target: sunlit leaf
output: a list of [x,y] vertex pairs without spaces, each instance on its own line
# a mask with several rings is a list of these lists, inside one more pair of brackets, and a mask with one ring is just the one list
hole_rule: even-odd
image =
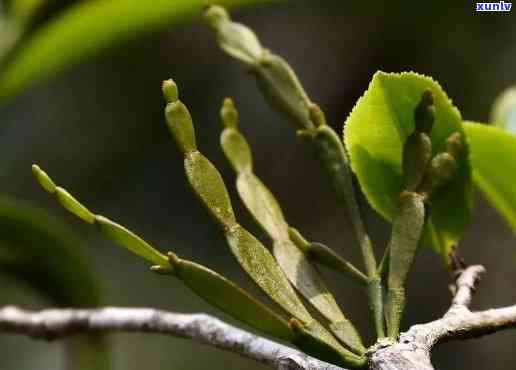
[[[85,60],[118,43],[135,38],[143,34],[162,29],[194,15],[200,15],[206,2],[202,0],[143,0],[93,0],[76,2],[35,31],[27,40],[23,42],[0,75],[0,99],[3,100],[19,92],[31,84],[59,73],[73,65]],[[228,6],[244,5],[272,0],[221,0],[217,3]]]
[[495,125],[508,131],[516,134],[516,87],[511,87],[502,92],[497,98],[494,103],[490,118],[490,123]]
[[475,184],[482,190],[488,199],[509,224],[514,232],[516,229],[516,135],[503,130],[497,127],[471,122],[465,122],[464,127],[470,143],[471,159]]
[[[443,150],[447,136],[455,132],[463,133],[460,113],[453,105],[438,83],[431,78],[414,73],[390,74],[378,71],[374,76],[365,94],[357,103],[345,124],[345,143],[351,159],[352,170],[356,173],[363,191],[372,207],[388,220],[392,220],[397,208],[399,194],[402,190],[403,180],[401,168],[402,148],[406,139],[414,130],[414,110],[421,98],[423,92],[428,89],[433,93],[436,112],[434,127],[431,134],[433,155]],[[468,147],[460,153],[458,160],[458,170],[452,181],[432,199],[431,213],[425,228],[425,242],[431,245],[447,259],[449,251],[462,235],[466,225],[469,221],[472,208],[472,196],[470,167],[468,161]]]

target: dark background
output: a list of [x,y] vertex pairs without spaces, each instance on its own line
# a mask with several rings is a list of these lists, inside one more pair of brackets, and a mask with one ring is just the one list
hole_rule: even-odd
[[[254,149],[257,173],[279,198],[289,222],[311,239],[326,243],[359,265],[359,253],[344,212],[337,205],[311,151],[297,140],[293,130],[265,104],[251,79],[217,48],[210,30],[198,18],[158,33],[151,34],[120,46],[31,89],[1,109],[0,162],[1,191],[32,200],[69,224],[85,241],[86,249],[105,288],[105,304],[121,306],[149,306],[184,312],[206,312],[230,320],[192,294],[176,280],[148,273],[146,263],[101,238],[96,232],[62,210],[34,183],[29,166],[36,161],[93,210],[128,226],[164,251],[170,250],[211,267],[259,294],[230,254],[221,234],[189,189],[183,175],[182,160],[165,126],[160,82],[171,76],[180,84],[182,100],[190,107],[196,126],[200,148],[222,172],[228,186],[233,184],[234,177],[218,146],[220,101],[226,96],[233,97],[241,113],[242,128]],[[236,10],[235,18],[252,26],[266,46],[282,55],[292,64],[313,100],[322,105],[339,133],[343,122],[376,70],[393,71],[413,70],[437,78],[466,118],[485,122],[496,94],[516,81],[516,24],[514,14],[475,13],[474,1],[394,2],[292,1]],[[482,263],[489,269],[475,300],[476,309],[515,303],[516,254],[514,234],[479,193],[476,210],[460,248],[468,263]],[[237,356],[183,340],[153,335],[119,334],[111,336],[115,369],[257,369],[264,367]],[[443,314],[450,301],[448,273],[434,252],[422,250],[412,274],[405,325],[431,320]],[[513,353],[516,330],[476,340],[439,346],[432,357],[438,369],[510,369],[516,366]],[[0,337],[0,369],[59,369],[62,365],[62,345],[5,336]],[[364,293],[337,275],[324,271],[343,308],[370,341],[372,336]],[[2,277],[0,303],[35,308],[47,307],[49,303],[13,280]],[[381,254],[390,227],[364,205],[368,227]],[[232,190],[232,198],[242,224],[258,232]]]

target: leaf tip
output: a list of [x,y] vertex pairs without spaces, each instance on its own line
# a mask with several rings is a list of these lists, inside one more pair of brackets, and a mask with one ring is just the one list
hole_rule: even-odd
[[162,91],[164,96],[167,103],[172,103],[178,101],[179,97],[179,93],[177,85],[173,79],[167,79],[162,82]]
[[39,183],[47,192],[51,193],[51,194],[55,192],[56,186],[56,185],[48,175],[47,173],[40,168],[37,164],[33,164],[32,166],[32,170],[33,174],[36,178]]

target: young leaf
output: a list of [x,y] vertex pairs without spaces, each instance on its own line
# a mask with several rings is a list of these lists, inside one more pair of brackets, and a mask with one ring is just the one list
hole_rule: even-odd
[[[257,239],[240,225],[236,221],[227,190],[220,174],[214,165],[197,150],[185,151],[183,146],[179,145],[185,157],[184,162],[186,175],[193,190],[221,227],[232,252],[242,267],[253,280],[279,305],[287,312],[301,322],[306,332],[316,340],[322,341],[328,346],[350,362],[359,357],[343,347],[319,324],[313,319],[301,302],[287,278],[267,248]],[[174,110],[173,106],[182,103],[174,98],[168,101],[165,118],[173,136],[186,132],[194,132],[192,119],[185,119],[185,112],[181,110]],[[165,94],[166,98],[174,94]],[[175,142],[180,142],[177,137]]]
[[[137,235],[124,227],[104,217],[90,213],[94,223],[106,237],[137,255],[154,264],[152,270],[161,273],[174,275],[193,291],[210,303],[239,320],[259,330],[286,340],[293,341],[295,337],[288,323],[236,285],[222,276],[211,270],[196,263],[178,258],[175,254],[171,253],[166,257]],[[53,182],[48,175],[37,166],[33,166],[33,171],[40,182],[46,185]],[[87,210],[87,208],[74,199],[74,203],[78,204],[82,209]],[[52,188],[45,186],[44,188],[51,193],[56,192]],[[58,199],[63,205],[63,198]],[[72,209],[68,208],[73,213],[77,213]],[[65,200],[64,204],[69,205]]]
[[273,241],[273,253],[279,265],[290,281],[305,298],[331,323],[330,327],[335,335],[348,346],[359,353],[365,352],[360,336],[354,327],[343,314],[319,273],[310,263],[306,255],[290,239],[287,222],[277,201],[274,196],[264,184],[252,173],[251,151],[244,136],[237,130],[232,118],[236,114],[226,115],[236,110],[231,100],[226,99],[221,110],[221,116],[225,127],[221,135],[221,145],[226,156],[233,165],[237,174],[237,188],[244,205]]
[[166,268],[171,268],[167,258],[143,240],[133,233],[122,226],[102,216],[96,215],[89,210],[64,189],[58,186],[52,186],[54,183],[48,175],[36,165],[32,165],[32,170],[35,176],[46,191],[55,195],[60,204],[69,211],[86,222],[98,226],[100,230],[106,237],[128,249],[135,254],[152,263]]
[[[93,0],[73,4],[36,30],[25,42],[21,43],[8,63],[0,73],[0,100],[4,100],[18,93],[31,84],[50,77],[118,43],[133,39],[143,34],[162,29],[200,12],[205,4],[205,0],[153,0],[151,7],[148,0]],[[245,5],[259,2],[261,0],[218,0],[222,4],[228,6]]]
[[507,89],[501,94],[497,98],[494,103],[490,117],[490,122],[495,125],[512,133],[516,133],[516,87],[512,87]]
[[516,231],[516,187],[514,186],[516,179],[516,139],[516,135],[495,127],[472,122],[464,122],[464,127],[469,141],[471,153],[471,162],[473,169],[473,177],[476,185],[483,191],[487,198],[503,217],[514,231]]
[[[429,90],[433,93],[435,109],[435,122],[431,133],[432,151],[434,155],[446,149],[446,140],[454,131],[464,135],[459,111],[455,108],[438,83],[431,78],[414,73],[391,73],[377,72],[363,97],[359,100],[345,123],[344,136],[351,161],[351,165],[369,202],[376,211],[389,220],[393,219],[397,212],[397,201],[404,185],[402,170],[402,148],[407,138],[414,130],[414,109],[418,104],[424,91]],[[429,244],[447,260],[452,247],[462,235],[471,215],[472,205],[472,195],[471,178],[467,142],[457,158],[457,172],[449,184],[431,199],[432,211],[426,224],[424,235],[425,243]]]

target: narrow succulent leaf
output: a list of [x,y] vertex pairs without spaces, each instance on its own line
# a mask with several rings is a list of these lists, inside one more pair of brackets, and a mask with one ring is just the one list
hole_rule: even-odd
[[312,261],[342,273],[353,280],[365,285],[368,280],[367,276],[351,263],[340,256],[329,247],[321,243],[307,241],[296,228],[289,227],[289,236],[292,242]]
[[168,267],[168,262],[164,255],[159,252],[145,241],[131,231],[120,225],[102,216],[97,215],[95,218],[95,223],[103,234],[111,240],[129,250],[135,254],[152,263],[161,266]]
[[[117,224],[110,220],[102,216],[96,215],[91,212],[83,205],[65,190],[56,185],[54,193],[62,206],[84,221],[88,223],[97,225],[102,233],[113,241],[128,249],[135,254],[152,263],[164,267],[170,267],[167,258],[158,251],[136,235],[122,226]],[[53,183],[50,177],[36,165],[33,165],[33,172],[44,188],[48,189],[42,184]],[[41,182],[40,179],[46,179],[46,182]]]
[[[305,325],[314,325],[315,321],[308,312],[294,290],[292,286],[272,255],[259,240],[238,224],[233,215],[231,203],[227,194],[227,190],[218,170],[197,150],[196,150],[185,154],[185,172],[193,189],[221,227],[226,237],[230,249],[242,267],[264,292],[268,295],[282,308]],[[340,345],[332,335],[323,328],[324,337],[319,330],[309,334],[313,336],[344,356],[348,351]],[[174,121],[168,123],[173,125]]]
[[349,165],[349,160],[343,143],[333,129],[325,124],[310,133],[318,155],[326,171],[338,200],[347,207],[351,220],[355,235],[360,245],[368,276],[373,277],[376,272],[376,262],[371,243],[364,226],[355,194],[351,172]]
[[[233,166],[237,174],[237,190],[245,206],[273,241],[273,254],[280,267],[294,286],[322,315],[332,323],[330,327],[335,335],[344,343],[360,353],[364,353],[365,349],[357,332],[341,311],[318,271],[313,267],[306,254],[291,241],[289,234],[289,228],[278,202],[274,196],[252,171],[252,166],[249,162],[248,166],[243,167],[244,171],[240,171],[241,166]],[[226,127],[221,134],[221,144],[230,162],[236,162],[241,148],[246,147],[245,153],[250,153],[250,149],[242,134],[232,127]],[[239,138],[238,151],[235,147],[235,141],[225,140],[229,134]]]
[[[14,52],[7,65],[0,73],[0,100],[4,101],[22,91],[31,85],[54,76],[118,44],[164,29],[201,13],[206,0],[152,0],[152,7],[147,0],[92,0],[75,2],[47,22],[41,25],[22,42],[18,43]],[[218,0],[219,4],[227,6],[247,5],[271,0]],[[90,35],[93,29],[96,37],[89,37],[88,42],[84,42],[85,35]],[[26,0],[19,3],[28,3],[32,0]],[[31,8],[22,4],[25,9]]]
[[[356,174],[362,189],[372,207],[388,220],[392,220],[397,214],[398,197],[404,186],[402,170],[402,149],[407,138],[414,130],[414,110],[421,99],[423,92],[430,90],[433,96],[435,111],[435,121],[430,135],[433,155],[446,149],[446,139],[455,132],[464,135],[459,111],[455,108],[438,83],[431,78],[414,73],[391,73],[377,72],[363,97],[359,99],[345,124],[345,142],[350,156],[352,169]],[[452,247],[461,237],[470,218],[472,207],[471,171],[468,158],[469,152],[466,142],[457,159],[457,173],[449,184],[432,199],[432,212],[428,220],[424,237],[425,244],[431,244],[446,260]]]
[[237,172],[247,172],[252,171],[252,154],[245,139],[237,130],[230,128],[223,130],[223,132],[220,139],[222,148],[226,157],[228,158],[233,168]]
[[258,85],[264,96],[276,109],[287,117],[300,128],[313,128],[309,113],[310,101],[300,82],[292,69],[284,59],[263,48],[253,31],[244,25],[232,21],[226,10],[219,6],[209,6],[205,12],[205,18],[216,32],[218,44],[226,53],[240,62],[256,77]]
[[231,128],[238,130],[239,128],[239,113],[236,108],[232,99],[230,98],[225,98],[220,112],[220,117],[224,127]]
[[[168,274],[172,274],[182,281],[185,285],[198,295],[209,303],[235,318],[258,330],[281,339],[291,342],[295,340],[295,335],[288,322],[275,313],[248,293],[226,278],[216,272],[194,262],[179,258],[174,254],[169,252],[169,260],[173,268],[164,272]],[[163,269],[159,268],[156,272],[163,272]]]
[[166,119],[170,130],[177,144],[183,153],[188,153],[196,150],[196,142],[194,129],[189,111],[183,103],[179,101],[175,101],[168,104],[165,110]]
[[495,125],[512,133],[516,135],[516,85],[507,89],[500,94],[496,99],[492,108],[490,116],[490,123]]
[[229,228],[236,224],[236,220],[228,193],[222,178],[215,166],[205,157],[200,152],[196,151],[185,157],[184,165],[187,178],[192,188],[216,220],[225,228]]
[[94,215],[83,205],[64,189],[60,187],[56,187],[55,194],[60,204],[66,209],[84,221],[90,224],[94,222]]
[[[126,248],[135,254],[154,264],[153,270],[163,273],[173,274],[185,283],[189,288],[212,304],[236,318],[264,332],[278,337],[285,340],[293,340],[293,333],[286,321],[282,319],[233,283],[205,267],[189,261],[180,259],[171,253],[169,259],[159,252],[140,237],[124,227],[102,216],[93,215],[95,224],[105,236],[114,242]],[[42,172],[36,171],[39,180]],[[50,177],[45,174],[50,181]]]
[[413,264],[423,230],[425,218],[425,211],[424,198],[419,194],[412,192],[404,192],[400,197],[399,211],[393,222],[391,238],[389,244],[390,255],[389,260],[388,291],[386,299],[386,319],[388,331],[388,335],[395,339],[399,333],[401,319],[405,304],[405,287],[408,274]]
[[471,122],[465,122],[464,125],[471,151],[471,161],[473,169],[473,176],[475,183],[483,192],[490,202],[505,220],[513,231],[516,231],[516,188],[514,185],[516,181],[516,140],[516,135],[496,127],[490,126],[483,124]]
[[[341,142],[338,151],[327,153],[324,151],[337,149],[331,145],[328,149],[326,139],[333,139],[326,133],[332,130],[326,125],[324,115],[320,109],[310,100],[294,71],[284,59],[263,48],[258,52],[259,47],[256,48],[256,53],[252,56],[248,52],[245,57],[227,49],[238,45],[242,53],[259,44],[254,43],[246,39],[245,35],[240,36],[239,42],[225,45],[224,33],[231,29],[230,24],[234,24],[226,13],[215,22],[210,17],[210,12],[214,9],[209,7],[206,16],[212,27],[216,30],[221,48],[236,59],[240,60],[255,77],[259,87],[269,104],[300,128],[299,132],[310,138],[320,136],[322,140],[314,140],[316,149],[324,164],[332,183],[337,184],[336,189],[345,189],[344,193],[348,196],[348,209],[351,213],[351,218],[354,222],[354,228],[362,249],[370,281],[376,286],[376,264],[371,243],[362,223],[355,197],[347,163],[344,159],[345,151]],[[378,295],[378,289],[371,289],[376,292],[374,298],[376,302],[372,305],[375,310],[375,325],[379,336],[384,336],[382,313],[376,310],[381,307],[381,299]],[[333,160],[336,153],[342,156],[337,161]],[[344,165],[344,167],[332,167],[336,165]],[[239,29],[245,28],[245,26],[239,25]],[[339,183],[344,177],[345,183]],[[233,36],[238,38],[238,31]],[[334,174],[338,178],[333,178]]]
[[246,230],[239,225],[236,225],[225,234],[229,245],[233,253],[243,268],[268,295],[272,298],[290,314],[303,322],[312,322],[312,318],[299,299],[287,279],[285,275],[278,265],[274,258],[261,242]]

